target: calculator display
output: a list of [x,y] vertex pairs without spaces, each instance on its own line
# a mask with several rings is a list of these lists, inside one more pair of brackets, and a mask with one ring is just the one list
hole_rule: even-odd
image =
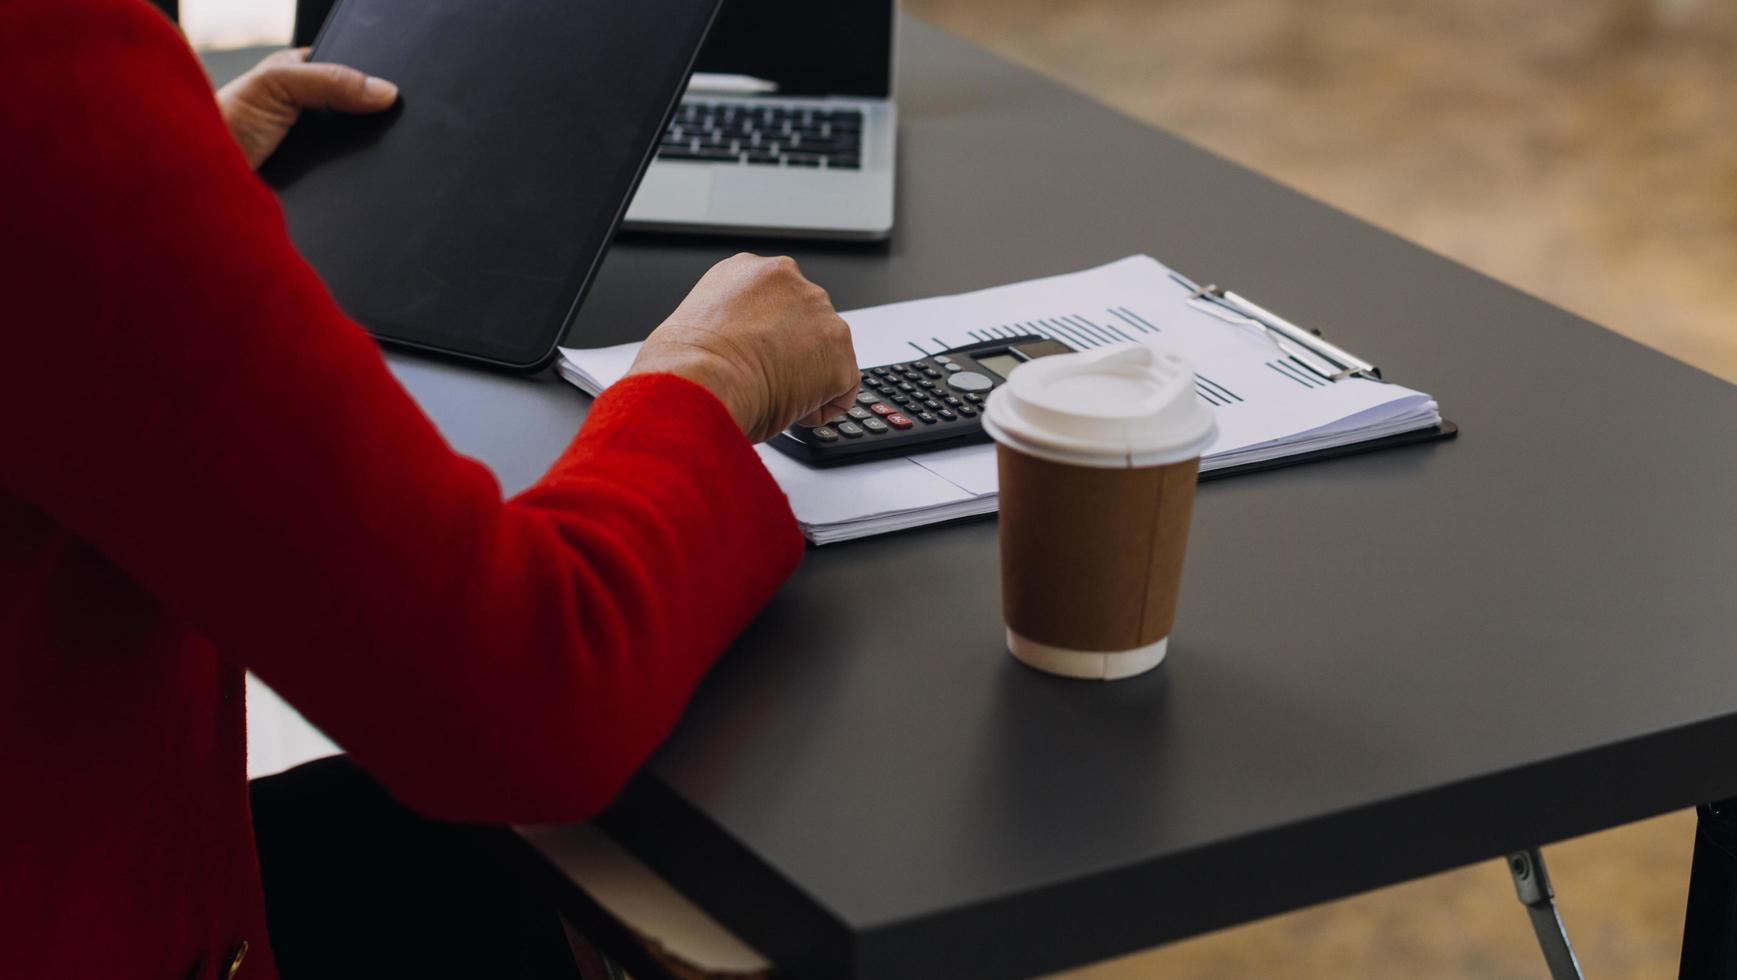
[[990,356],[974,358],[978,365],[995,373],[1004,379],[1008,377],[1013,369],[1021,363],[1021,359],[1012,354],[999,354]]

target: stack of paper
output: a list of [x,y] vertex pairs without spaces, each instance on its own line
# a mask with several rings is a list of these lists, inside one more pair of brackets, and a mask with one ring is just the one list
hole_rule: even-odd
[[[1196,366],[1198,395],[1215,409],[1219,435],[1202,459],[1202,471],[1272,460],[1437,426],[1442,422],[1436,402],[1427,395],[1398,385],[1353,378],[1329,383],[1287,356],[1258,325],[1200,301],[1165,266],[1148,256],[1133,256],[1095,269],[957,295],[846,312],[860,366],[873,367],[1003,336],[1040,333],[1082,350],[1127,343],[1151,343],[1181,352]],[[760,455],[786,493],[807,537],[820,545],[995,511],[996,470],[993,446],[977,445],[827,469],[811,468],[762,445]],[[568,380],[593,395],[626,374],[638,344],[599,349],[563,349],[560,371]]]

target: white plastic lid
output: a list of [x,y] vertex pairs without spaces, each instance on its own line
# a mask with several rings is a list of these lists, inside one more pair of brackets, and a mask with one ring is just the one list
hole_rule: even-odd
[[984,428],[994,439],[1025,454],[1067,464],[1119,469],[1162,465],[1198,456],[1217,434],[1213,410],[1195,393],[1193,368],[1183,356],[1143,344],[1133,344],[1097,351],[1044,357],[1019,365],[988,398],[983,417]]

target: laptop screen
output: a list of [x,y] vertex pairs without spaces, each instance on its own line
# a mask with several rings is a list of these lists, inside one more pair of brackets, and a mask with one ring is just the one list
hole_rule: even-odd
[[698,59],[697,72],[744,74],[774,81],[783,95],[847,95],[883,98],[891,95],[891,53],[895,0],[726,0]]

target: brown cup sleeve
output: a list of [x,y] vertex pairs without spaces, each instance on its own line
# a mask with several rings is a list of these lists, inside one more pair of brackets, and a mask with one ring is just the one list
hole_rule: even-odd
[[1044,460],[998,445],[1000,531],[1004,612],[1007,625],[1024,638],[1052,646],[1085,651],[1121,651],[1148,645],[1168,636],[1173,626],[1198,472],[1198,458],[1167,465],[1134,469],[1113,469],[1063,464]]

